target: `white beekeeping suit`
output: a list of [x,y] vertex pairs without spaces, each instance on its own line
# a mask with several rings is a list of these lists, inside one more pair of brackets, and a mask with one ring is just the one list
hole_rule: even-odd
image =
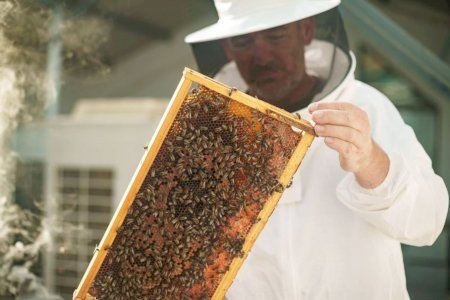
[[[340,2],[336,0],[286,0],[282,1],[256,0],[215,0],[220,20],[215,24],[188,36],[185,41],[191,43],[201,71],[213,75],[220,81],[245,91],[247,86],[240,76],[235,63],[226,60],[217,41],[224,38],[275,27],[315,15],[318,28],[314,41],[306,48],[305,55],[307,72],[321,78],[325,83],[321,92],[314,97],[313,101],[343,101],[352,103],[363,109],[369,116],[373,138],[388,155],[390,162],[388,174],[384,181],[374,189],[365,189],[358,184],[353,173],[346,172],[340,168],[338,153],[326,146],[322,138],[316,138],[293,179],[293,184],[284,194],[227,293],[227,299],[408,299],[402,255],[400,243],[417,246],[432,245],[442,231],[448,210],[448,194],[443,180],[433,172],[430,159],[416,138],[412,129],[404,123],[397,110],[387,98],[375,89],[354,79],[355,58],[348,48],[344,29],[336,7]],[[299,111],[303,118],[310,118],[306,108]]]

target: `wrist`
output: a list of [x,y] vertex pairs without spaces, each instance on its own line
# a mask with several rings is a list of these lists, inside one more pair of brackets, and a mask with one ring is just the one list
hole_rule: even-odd
[[380,147],[372,140],[372,145],[371,154],[367,164],[362,168],[356,172],[354,172],[355,177],[357,181],[360,186],[366,189],[373,189],[380,185],[384,180],[388,174],[389,168],[390,163],[389,158],[382,148]]

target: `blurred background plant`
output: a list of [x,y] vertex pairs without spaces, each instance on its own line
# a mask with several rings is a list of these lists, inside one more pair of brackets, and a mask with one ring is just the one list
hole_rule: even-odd
[[[45,216],[37,205],[25,208],[11,201],[14,190],[15,161],[17,157],[10,147],[11,136],[17,126],[43,117],[49,103],[58,89],[57,83],[49,75],[49,63],[52,58],[49,54],[51,42],[58,43],[60,51],[58,58],[60,60],[61,74],[71,74],[86,71],[91,74],[109,70],[96,54],[98,49],[108,36],[110,28],[106,20],[91,16],[70,17],[74,3],[62,1],[44,1],[6,0],[0,2],[0,67],[0,298],[17,297],[29,297],[47,299],[51,297],[40,284],[41,280],[33,272],[33,267],[38,261],[42,247],[52,245],[50,231],[68,229],[63,223],[61,216]],[[64,20],[56,19],[61,14],[69,15]]]

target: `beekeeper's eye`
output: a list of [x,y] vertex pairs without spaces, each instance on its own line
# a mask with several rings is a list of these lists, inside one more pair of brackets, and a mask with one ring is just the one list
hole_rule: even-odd
[[284,26],[280,26],[275,28],[263,31],[263,35],[265,40],[272,43],[276,43],[281,41],[285,39],[288,35],[288,28],[285,24]]
[[242,50],[248,48],[253,42],[253,38],[249,35],[240,35],[242,36],[238,36],[230,38],[229,40],[231,48],[235,49],[236,50]]
[[269,34],[267,34],[264,36],[265,40],[272,43],[276,43],[282,41],[286,36],[285,34],[273,33]]

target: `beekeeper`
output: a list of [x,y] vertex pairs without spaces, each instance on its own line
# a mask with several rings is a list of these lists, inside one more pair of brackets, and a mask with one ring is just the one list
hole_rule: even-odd
[[229,299],[408,299],[400,243],[418,246],[432,245],[443,229],[448,207],[448,194],[442,179],[434,173],[430,159],[416,138],[412,129],[406,124],[388,98],[375,89],[354,79],[355,58],[348,46],[346,35],[338,9],[340,0],[215,0],[219,22],[186,36],[185,41],[192,46],[200,71],[252,95],[313,121],[318,135],[293,179],[293,185],[287,189],[227,293]]

